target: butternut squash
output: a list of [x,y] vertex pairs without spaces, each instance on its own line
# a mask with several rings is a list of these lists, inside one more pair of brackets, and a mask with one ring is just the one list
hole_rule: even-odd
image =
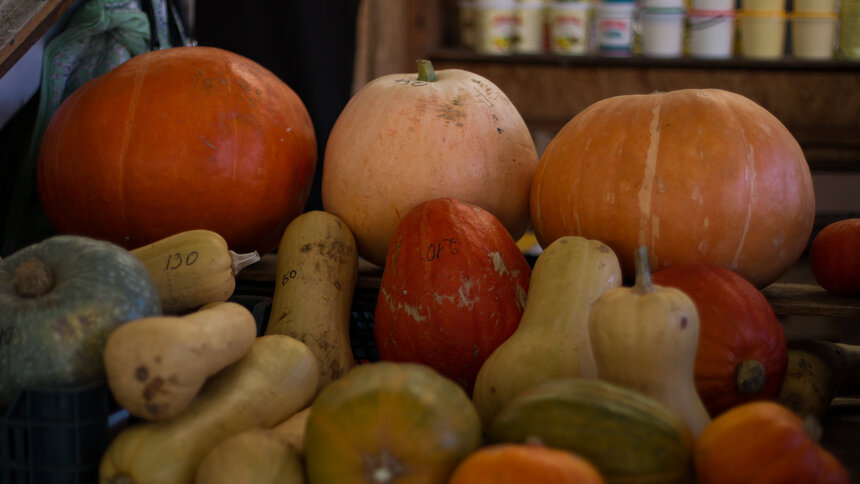
[[225,239],[216,232],[201,229],[182,232],[131,251],[146,267],[156,285],[162,305],[164,314],[180,314],[194,310],[210,302],[222,302],[227,300],[235,290],[235,275],[244,268],[260,260],[260,255],[256,252],[239,254],[228,249]]
[[320,389],[338,378],[355,365],[349,335],[349,327],[353,295],[358,273],[358,255],[353,235],[345,223],[336,216],[323,211],[309,211],[295,218],[286,228],[279,243],[277,255],[276,280],[270,316],[264,334],[282,334],[294,337],[307,345],[316,357],[320,370]]
[[290,417],[282,423],[272,429],[281,439],[287,442],[301,459],[304,457],[304,438],[307,421],[312,407],[307,407]]
[[122,325],[110,333],[104,351],[105,368],[108,385],[117,402],[135,416],[149,420],[160,420],[173,417],[187,407],[209,377],[243,357],[254,343],[257,330],[254,317],[244,306],[231,302],[210,303],[194,313],[185,315],[142,318]]
[[315,395],[319,377],[316,359],[307,346],[295,339],[284,335],[270,335],[257,338],[249,351],[238,361],[209,379],[188,408],[170,420],[135,423],[117,435],[103,454],[99,470],[100,484],[186,484],[194,480],[196,471],[202,460],[211,449],[230,436],[255,428],[270,428],[282,422],[309,404]]
[[229,437],[211,449],[198,467],[195,477],[195,484],[301,484],[305,483],[302,463],[291,445],[272,430],[259,428],[246,431]]
[[531,275],[527,302],[518,327],[508,339],[492,352],[479,371],[472,398],[484,426],[488,425],[497,412],[516,395],[542,381],[557,377],[575,377],[596,378],[597,374],[588,333],[588,317],[593,303],[608,289],[620,286],[622,280],[620,264],[613,251],[601,242],[577,236],[564,236],[551,243],[538,257]]
[[698,436],[710,421],[710,417],[695,388],[694,366],[699,334],[699,319],[695,303],[679,289],[652,285],[646,251],[644,247],[635,253],[636,277],[634,286],[614,288],[604,293],[593,306],[589,321],[590,336],[599,378],[643,393],[656,399],[678,414],[689,426],[694,436]]
[[820,340],[800,340],[788,342],[788,363],[784,381],[777,400],[805,420],[813,418],[816,423],[820,424],[834,398],[839,396],[860,395],[860,346]]

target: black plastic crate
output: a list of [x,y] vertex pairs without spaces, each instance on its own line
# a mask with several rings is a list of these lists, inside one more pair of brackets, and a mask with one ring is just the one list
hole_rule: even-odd
[[7,414],[0,423],[0,484],[91,484],[98,481],[98,468],[100,460],[109,440],[109,429],[121,424],[127,413],[115,406],[106,384],[103,382],[64,390],[32,388],[21,391]]

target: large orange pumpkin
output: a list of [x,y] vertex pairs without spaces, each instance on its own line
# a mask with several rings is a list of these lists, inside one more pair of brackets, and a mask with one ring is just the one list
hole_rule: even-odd
[[448,484],[519,484],[530,483],[553,484],[604,484],[605,481],[595,466],[584,458],[572,452],[562,449],[547,447],[537,442],[524,443],[498,443],[485,446],[472,453],[457,465]]
[[573,117],[553,139],[541,157],[531,189],[531,218],[538,241],[544,247],[563,235],[577,235],[605,242],[619,255],[625,278],[632,281],[634,270],[633,254],[639,246],[647,246],[652,270],[680,264],[710,264],[732,269],[759,288],[773,282],[798,260],[811,233],[815,210],[812,180],[806,160],[796,140],[778,119],[753,101],[735,93],[713,89],[689,89],[664,93],[616,96],[599,101]]
[[788,357],[787,342],[781,325],[765,296],[748,281],[728,269],[707,265],[677,265],[652,273],[653,284],[678,288],[694,300],[700,321],[700,331],[694,367],[695,387],[712,418],[736,405],[749,401],[766,399],[775,400],[779,394],[786,372]]
[[524,309],[531,271],[527,261],[508,232],[492,214],[482,208],[454,199],[434,199],[420,204],[408,212],[398,226],[387,255],[374,316],[374,335],[381,360],[405,361],[425,364],[458,383],[471,395],[478,371],[490,354],[517,329]]
[[372,262],[383,265],[390,240],[401,218],[418,203],[437,198],[455,198],[481,207],[495,215],[516,240],[529,226],[529,192],[538,157],[531,134],[517,110],[504,93],[488,79],[467,71],[452,69],[433,72],[429,63],[421,63],[421,74],[390,74],[373,80],[356,93],[339,116],[327,140],[321,185],[323,208],[344,220],[354,234],[360,255]]
[[234,250],[267,252],[275,248],[287,224],[304,209],[310,190],[317,155],[315,135],[309,115],[298,95],[272,73],[251,60],[225,50],[205,47],[179,47],[142,54],[77,89],[56,111],[44,136],[37,168],[38,190],[45,212],[58,231],[109,240],[132,249],[188,229],[209,229],[222,235]]

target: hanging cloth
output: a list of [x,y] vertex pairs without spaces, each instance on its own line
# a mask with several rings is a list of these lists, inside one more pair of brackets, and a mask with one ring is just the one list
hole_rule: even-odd
[[5,228],[2,253],[10,253],[52,234],[54,230],[41,208],[36,189],[36,166],[42,137],[55,111],[68,96],[88,81],[110,71],[132,57],[154,49],[172,47],[174,42],[184,43],[185,35],[175,7],[166,0],[87,0],[75,11],[64,30],[47,44],[43,53],[39,105],[26,156],[19,164]]

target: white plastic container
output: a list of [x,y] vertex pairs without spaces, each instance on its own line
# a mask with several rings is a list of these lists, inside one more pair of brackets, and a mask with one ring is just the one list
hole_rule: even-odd
[[634,2],[604,2],[597,5],[594,18],[595,42],[597,48],[601,55],[620,56],[630,55],[633,42],[633,28],[637,6]]
[[741,6],[743,11],[750,12],[766,12],[783,11],[785,10],[786,0],[741,0]]
[[524,2],[520,1],[517,5],[515,10],[516,20],[516,39],[513,46],[513,50],[518,53],[529,54],[540,53],[544,51],[545,47],[545,8],[543,2],[534,2],[536,1]]
[[816,14],[812,13],[796,13],[791,16],[791,34],[792,54],[793,58],[808,60],[824,60],[833,58],[835,47],[837,16],[833,13]]
[[738,15],[738,25],[740,37],[740,47],[741,55],[746,58],[771,60],[784,58],[785,52],[786,16],[785,11],[760,12],[740,11]]
[[724,11],[689,11],[688,20],[690,55],[697,58],[703,58],[720,59],[731,58],[733,53],[735,25],[735,13],[733,9]]
[[581,55],[587,53],[590,42],[590,17],[591,3],[584,1],[576,1],[572,2],[558,2],[550,4],[548,8],[547,22],[549,29],[549,39],[550,51],[557,54],[574,55]]
[[655,8],[650,7],[641,9],[639,20],[641,27],[641,46],[643,55],[653,57],[678,57],[682,55],[685,15],[685,11],[681,8]]
[[690,0],[690,11],[735,11],[735,0]]
[[513,49],[513,44],[516,34],[516,13],[517,1],[507,1],[503,0],[491,1],[484,0],[476,3],[474,49],[479,53],[491,55],[501,55],[510,54]]

